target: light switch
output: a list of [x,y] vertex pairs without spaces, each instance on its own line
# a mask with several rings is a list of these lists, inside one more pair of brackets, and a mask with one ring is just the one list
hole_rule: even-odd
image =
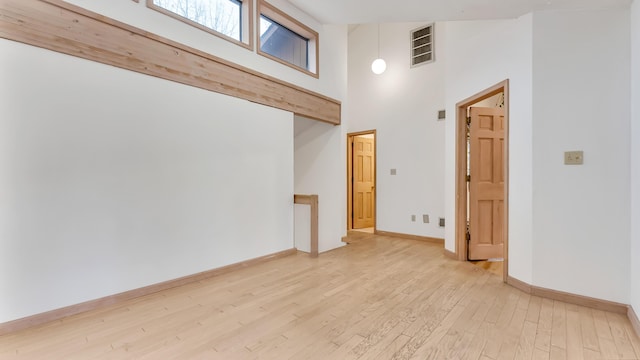
[[564,164],[567,165],[582,165],[584,160],[584,156],[583,151],[568,151],[564,153]]
[[396,175],[397,171],[396,173],[396,169],[390,169],[390,175]]

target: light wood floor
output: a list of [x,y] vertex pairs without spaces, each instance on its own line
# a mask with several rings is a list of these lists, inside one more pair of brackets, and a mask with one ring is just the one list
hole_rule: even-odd
[[476,266],[480,267],[489,272],[499,276],[502,277],[503,275],[503,262],[501,261],[494,261],[483,260],[479,261],[468,261],[472,264]]
[[361,232],[372,234],[375,232],[373,227],[369,227],[367,228],[353,229],[350,231]]
[[117,306],[72,317],[59,322],[0,337],[0,359],[358,359],[640,359],[640,340],[634,335],[627,317],[528,295],[502,283],[501,278],[469,263],[450,260],[443,256],[441,246],[423,242],[363,234],[353,235],[349,245],[312,259],[307,254],[299,254],[131,301]]

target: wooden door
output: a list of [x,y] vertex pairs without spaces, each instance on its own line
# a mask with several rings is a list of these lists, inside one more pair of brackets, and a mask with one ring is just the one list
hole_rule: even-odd
[[353,201],[353,229],[374,227],[375,189],[375,160],[374,139],[369,137],[355,136],[353,139]]
[[470,147],[469,214],[469,234],[468,259],[473,260],[479,260],[497,258],[503,258],[504,234],[504,110],[500,108],[489,108],[471,107],[470,112]]

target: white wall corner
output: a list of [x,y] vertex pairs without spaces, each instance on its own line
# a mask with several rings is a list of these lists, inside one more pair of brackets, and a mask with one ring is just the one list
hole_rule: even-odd
[[638,316],[640,316],[640,190],[637,185],[640,184],[640,0],[634,0],[631,5],[631,108],[631,157],[630,161],[631,167],[631,219],[630,279],[631,305]]

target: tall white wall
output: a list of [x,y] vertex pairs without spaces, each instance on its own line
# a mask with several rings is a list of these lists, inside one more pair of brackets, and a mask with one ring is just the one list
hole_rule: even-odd
[[293,116],[289,113],[233,98],[6,40],[0,40],[0,60],[0,94],[2,113],[0,120],[0,225],[0,311],[0,323],[293,248]]
[[455,113],[457,103],[508,78],[510,95],[509,134],[509,275],[526,282],[531,282],[533,262],[532,257],[532,140],[531,136],[532,120],[532,14],[520,18],[511,20],[491,21],[446,22],[446,108],[449,115],[446,124],[446,164],[444,178],[445,201],[447,220],[445,247],[451,251],[455,250],[455,169],[456,126]]
[[[445,109],[444,70],[446,61],[444,49],[445,26],[439,23],[435,25],[436,62],[410,69],[409,35],[411,30],[427,24],[423,23],[380,24],[380,55],[387,63],[387,71],[381,75],[373,74],[370,67],[372,62],[377,56],[377,25],[359,25],[349,35],[348,88],[349,105],[347,126],[348,132],[377,129],[377,214],[376,225],[378,230],[440,238],[444,238],[444,230],[438,226],[438,217],[444,217],[443,173],[445,160],[444,155],[445,121],[437,121],[438,111]],[[422,223],[422,214],[430,215],[430,224]],[[390,175],[390,169],[397,169],[397,176]],[[411,222],[411,215],[417,215],[417,221]]]
[[631,119],[631,207],[631,241],[630,262],[631,266],[630,285],[631,298],[630,302],[637,315],[640,314],[640,190],[637,185],[640,184],[640,0],[634,0],[631,7],[631,42],[632,46],[631,69],[632,74]]
[[[624,303],[629,303],[630,245],[630,174],[629,169],[630,155],[630,33],[629,10],[597,11],[550,11],[538,12],[534,14],[533,109],[533,195],[533,256],[534,262],[533,285]],[[563,164],[563,153],[570,150],[584,150],[584,166],[567,166]]]

